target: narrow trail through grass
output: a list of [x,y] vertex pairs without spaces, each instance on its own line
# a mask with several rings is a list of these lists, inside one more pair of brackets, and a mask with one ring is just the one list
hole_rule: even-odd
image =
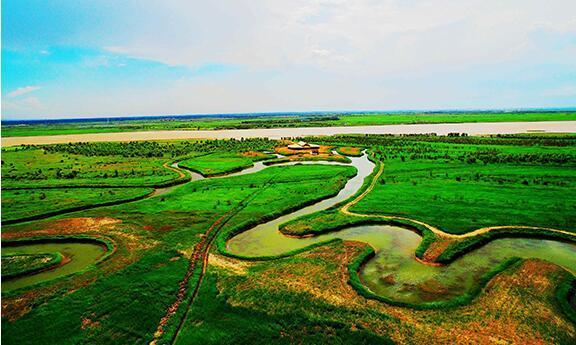
[[[174,344],[178,337],[186,319],[191,306],[198,293],[204,277],[208,263],[209,254],[212,243],[224,225],[241,210],[253,199],[264,190],[269,187],[271,182],[278,176],[275,174],[270,177],[263,187],[244,198],[236,207],[222,215],[212,224],[204,234],[202,239],[194,248],[194,250],[189,259],[189,265],[184,279],[180,282],[180,286],[176,300],[167,310],[167,314],[162,318],[154,335],[154,340],[149,344],[154,345],[162,337],[165,331],[164,329],[168,324],[173,316],[175,316],[183,302],[185,301],[188,292],[192,287],[192,292],[188,299],[182,316],[179,318],[177,326],[170,339],[170,344]],[[198,268],[197,264],[201,264],[198,275],[193,287],[190,286],[190,280]]]

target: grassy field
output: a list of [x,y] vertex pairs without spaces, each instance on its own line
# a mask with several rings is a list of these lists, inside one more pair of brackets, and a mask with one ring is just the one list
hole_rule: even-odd
[[356,137],[323,139],[328,142],[351,141],[370,146],[385,166],[384,172],[373,191],[350,210],[361,213],[402,216],[423,221],[449,232],[461,234],[483,227],[502,225],[520,225],[550,227],[574,231],[576,198],[572,192],[576,187],[576,141],[574,137],[526,138],[421,137],[363,137]]
[[2,188],[23,188],[73,186],[124,186],[128,185],[139,186],[151,186],[175,180],[180,176],[177,172],[167,169],[163,165],[168,160],[160,157],[152,157],[144,160],[138,157],[125,157],[116,155],[98,156],[88,156],[77,154],[71,154],[63,152],[49,152],[43,149],[28,148],[20,150],[2,150]]
[[569,192],[576,189],[576,166],[543,166],[506,164],[490,165],[467,164],[455,162],[445,163],[413,160],[408,162],[394,161],[386,161],[385,172],[380,182],[372,192],[351,210],[357,212],[407,216],[421,220],[452,233],[465,233],[481,227],[501,225],[520,225],[537,226],[576,230],[576,194]]
[[[242,260],[217,254],[215,247],[232,234],[336,194],[356,172],[351,166],[297,165],[269,167],[256,173],[224,178],[198,180],[180,185],[159,196],[118,205],[101,207],[30,222],[2,226],[2,240],[52,236],[89,236],[112,242],[113,254],[82,273],[2,296],[2,337],[9,343],[27,344],[126,343],[149,343],[177,297],[191,262],[200,263],[205,259],[190,257],[215,224],[220,224],[202,281],[198,265],[185,289],[185,302],[192,296],[194,285],[199,284],[198,293],[189,309],[187,303],[180,305],[159,343],[169,340],[182,317],[176,344],[266,343],[359,344],[418,343],[487,343],[496,340],[511,343],[546,343],[571,344],[576,337],[576,326],[565,314],[566,305],[557,300],[571,293],[565,269],[540,260],[518,261],[490,280],[478,297],[460,308],[427,310],[405,308],[363,297],[350,284],[350,264],[368,249],[364,243],[335,241],[288,257],[261,261]],[[463,233],[486,225],[521,224],[575,230],[576,136],[529,136],[505,137],[343,136],[315,138],[308,141],[342,147],[340,153],[353,155],[366,148],[385,164],[384,174],[370,193],[350,210],[355,212],[400,215],[427,222],[453,233]],[[214,174],[233,171],[267,156],[245,152],[271,150],[278,143],[266,140],[233,141],[112,143],[71,144],[3,150],[2,217],[14,217],[81,204],[89,205],[148,192],[151,188],[79,188],[94,183],[148,185],[168,178],[177,179],[179,174],[162,166],[168,162],[187,160],[191,168]],[[314,214],[292,223],[288,233],[299,235],[324,231],[329,228],[357,224],[356,219],[331,210]],[[26,185],[30,181],[46,186],[74,185],[78,188],[8,190],[4,188]],[[108,163],[114,165],[120,175],[134,169],[143,173],[120,178],[102,175]],[[34,180],[30,172],[39,169],[46,178]],[[61,177],[72,170],[80,171],[72,178]],[[146,175],[147,169],[159,172]]]
[[258,152],[246,152],[244,153],[215,153],[201,156],[179,162],[179,166],[199,173],[204,176],[212,176],[226,174],[232,172],[239,171],[252,166],[254,162],[274,158],[274,156],[265,154]]
[[152,188],[75,188],[71,189],[35,189],[7,190],[2,192],[2,221],[10,221],[56,213],[75,208],[80,208],[96,204],[104,204],[112,202],[120,202],[146,196],[154,191]]
[[273,115],[242,118],[210,117],[186,120],[175,119],[171,121],[159,120],[139,120],[125,121],[93,122],[17,125],[2,125],[2,136],[28,136],[119,132],[134,131],[173,130],[228,129],[295,127],[351,126],[430,123],[498,122],[539,121],[559,121],[576,120],[576,111],[553,111],[547,112],[527,111],[525,112],[466,112],[447,113],[443,112],[435,113],[363,113],[353,114],[303,115],[277,116]]
[[[96,209],[50,220],[28,223],[23,225],[3,227],[3,236],[28,236],[39,233],[95,233],[113,237],[119,247],[118,252],[99,269],[63,282],[58,282],[25,296],[24,303],[19,296],[2,299],[7,311],[15,304],[34,306],[44,299],[50,302],[36,307],[20,317],[21,309],[3,315],[2,337],[8,341],[18,339],[19,343],[41,343],[110,342],[129,343],[150,341],[160,318],[171,301],[187,266],[186,254],[201,239],[200,235],[224,212],[231,210],[247,196],[258,193],[253,206],[247,205],[247,213],[240,215],[236,222],[265,217],[272,209],[281,212],[308,200],[317,199],[328,193],[334,193],[354,170],[350,167],[324,166],[314,169],[303,185],[300,176],[311,167],[294,166],[290,167],[273,167],[258,173],[226,179],[204,180],[187,184],[160,198],[148,199],[128,204]],[[21,338],[21,334],[34,331],[35,337]],[[78,288],[74,294],[61,294],[74,287]],[[263,186],[269,184],[266,193],[259,193]],[[96,279],[85,286],[86,279]]]

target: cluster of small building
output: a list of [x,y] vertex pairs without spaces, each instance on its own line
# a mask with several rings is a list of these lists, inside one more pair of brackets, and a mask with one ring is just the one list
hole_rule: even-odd
[[308,143],[303,141],[299,141],[298,143],[288,145],[287,147],[292,150],[307,150],[318,151],[320,147],[319,145],[313,144]]

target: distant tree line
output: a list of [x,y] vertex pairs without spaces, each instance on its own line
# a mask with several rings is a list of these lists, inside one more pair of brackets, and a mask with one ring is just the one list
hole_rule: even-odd
[[373,134],[357,135],[339,135],[313,138],[315,137],[303,138],[308,141],[320,141],[326,144],[347,144],[354,143],[358,145],[365,146],[385,145],[392,142],[401,141],[437,142],[478,145],[503,145],[526,146],[556,146],[561,147],[572,146],[576,146],[576,136],[572,135],[536,135],[528,134],[506,135],[474,136],[469,136],[465,133],[450,133],[446,136],[438,135],[435,132],[426,134],[405,134],[399,135],[387,134],[377,135]]
[[[471,137],[457,133],[453,133],[449,136],[438,136],[434,134],[424,135],[356,135],[310,138],[304,139],[330,145],[354,145],[371,148],[381,159],[399,159],[403,161],[420,159],[433,160],[459,161],[471,164],[478,163],[516,163],[539,164],[576,164],[576,155],[572,149],[565,152],[540,150],[535,152],[524,152],[520,149],[500,148],[499,146],[560,146],[564,147],[576,145],[576,137],[572,135],[571,140],[565,138],[551,139],[544,137],[524,137],[518,138],[509,136],[503,137]],[[557,145],[557,141],[565,144]]]
[[47,153],[65,153],[82,155],[87,156],[112,156],[135,157],[175,157],[184,156],[193,152],[232,152],[247,151],[251,150],[255,151],[270,150],[275,146],[276,142],[266,138],[249,138],[238,140],[233,139],[219,140],[183,141],[173,142],[137,141],[123,143],[117,142],[92,142],[60,144],[51,145],[42,147]]

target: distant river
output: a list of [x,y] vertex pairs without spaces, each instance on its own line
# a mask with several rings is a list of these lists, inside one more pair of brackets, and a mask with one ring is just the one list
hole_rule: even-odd
[[443,135],[453,132],[467,133],[471,135],[494,134],[513,134],[531,132],[576,133],[576,121],[545,121],[543,122],[512,122],[423,124],[388,125],[370,126],[322,127],[287,128],[268,128],[225,130],[171,130],[132,132],[82,134],[20,137],[12,137],[2,138],[2,147],[26,144],[48,144],[78,142],[127,141],[188,139],[219,139],[265,137],[273,139],[289,137],[347,134],[416,134],[435,133]]

